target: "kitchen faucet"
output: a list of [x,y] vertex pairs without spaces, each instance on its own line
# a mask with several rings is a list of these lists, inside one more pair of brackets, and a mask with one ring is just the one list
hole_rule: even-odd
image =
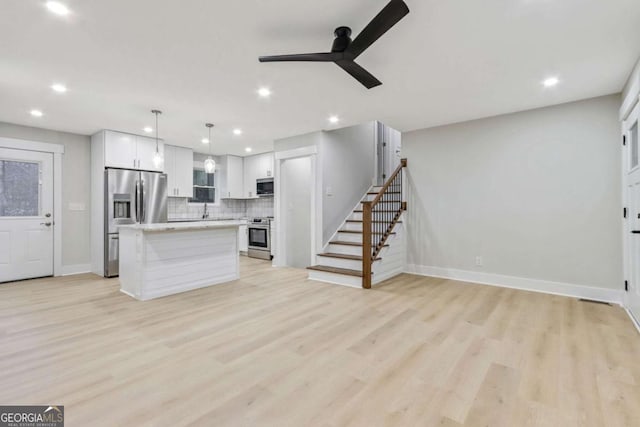
[[209,218],[209,213],[207,207],[207,203],[205,203],[204,206],[204,211],[202,216],[202,220],[203,219]]

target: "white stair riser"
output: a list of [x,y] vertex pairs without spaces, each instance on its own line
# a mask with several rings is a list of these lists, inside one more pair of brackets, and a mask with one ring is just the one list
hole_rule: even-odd
[[362,231],[362,223],[360,222],[346,222],[344,226],[344,229],[348,230],[357,231]]
[[359,260],[353,260],[338,258],[319,256],[318,259],[320,265],[328,266],[332,267],[348,269],[362,271],[362,262]]
[[329,244],[326,251],[332,253],[352,255],[362,255],[362,248],[358,246],[351,246],[343,245]]
[[362,220],[362,213],[360,212],[354,212],[350,215],[352,216],[348,219],[358,220]]
[[325,282],[347,286],[357,288],[362,288],[362,278],[360,277],[339,274],[320,271],[309,270],[309,279],[318,281]]
[[351,242],[361,243],[362,241],[362,234],[360,233],[350,233],[338,232],[337,239],[338,240],[342,241]]

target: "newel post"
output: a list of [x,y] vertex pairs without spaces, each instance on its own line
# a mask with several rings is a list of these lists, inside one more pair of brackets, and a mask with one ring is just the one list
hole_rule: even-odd
[[365,201],[361,204],[363,208],[362,217],[362,284],[363,288],[367,289],[371,289],[372,245],[372,236],[371,232],[372,220],[372,201]]

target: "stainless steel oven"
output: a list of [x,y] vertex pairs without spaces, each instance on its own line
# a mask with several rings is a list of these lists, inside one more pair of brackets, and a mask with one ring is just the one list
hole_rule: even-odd
[[256,218],[251,220],[248,226],[248,256],[251,257],[271,260],[270,224],[269,219],[260,218]]

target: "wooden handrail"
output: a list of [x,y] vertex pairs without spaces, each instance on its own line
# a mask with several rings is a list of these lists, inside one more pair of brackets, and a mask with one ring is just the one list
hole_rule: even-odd
[[[363,288],[370,289],[372,282],[372,263],[384,245],[390,235],[393,228],[399,219],[403,210],[406,210],[406,203],[402,199],[402,176],[396,183],[396,178],[407,165],[407,159],[401,159],[400,164],[383,186],[376,196],[372,201],[366,201],[362,202],[362,283]],[[372,230],[374,207],[378,205],[392,185],[399,188],[400,191],[390,192],[388,197],[392,197],[395,194],[400,194],[400,200],[384,200],[392,205],[399,205],[398,211],[392,210],[388,212],[375,211],[377,216],[386,216],[383,218],[378,218],[376,222],[376,236],[381,235],[380,239],[373,244],[372,238],[373,234]]]
[[400,164],[396,169],[391,176],[386,182],[378,193],[378,195],[371,201],[372,207],[376,205],[379,201],[382,196],[386,191],[393,181],[403,168],[407,166],[407,158],[401,159]]

